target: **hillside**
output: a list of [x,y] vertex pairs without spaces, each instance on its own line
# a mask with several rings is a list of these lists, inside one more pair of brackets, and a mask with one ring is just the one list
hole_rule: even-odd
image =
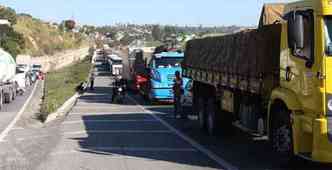
[[17,23],[14,27],[14,30],[23,35],[25,42],[25,47],[22,52],[26,54],[29,54],[33,56],[37,56],[53,54],[58,51],[63,51],[61,50],[68,49],[77,48],[82,45],[83,41],[83,36],[78,33],[69,32],[65,32],[60,29],[58,25],[53,25],[34,18],[30,16],[24,15],[17,15]]
[[77,48],[81,46],[85,43],[85,37],[83,34],[77,33],[70,31],[65,31],[64,24],[59,24],[53,23],[51,24],[35,18],[27,14],[17,14],[14,10],[10,8],[4,7],[0,5],[0,19],[5,19],[10,21],[11,25],[9,26],[0,26],[0,31],[4,33],[2,38],[0,42],[0,47],[11,53],[14,56],[21,54],[27,54],[32,56],[36,56],[51,55],[57,52],[69,49]]

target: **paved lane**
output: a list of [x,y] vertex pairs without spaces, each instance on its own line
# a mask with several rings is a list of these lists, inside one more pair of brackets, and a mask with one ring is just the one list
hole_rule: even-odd
[[0,112],[0,133],[4,131],[6,128],[11,122],[15,117],[25,103],[28,98],[32,92],[33,86],[31,86],[27,88],[26,92],[22,95],[18,95],[14,101],[9,104],[5,104],[3,109]]
[[173,130],[166,126],[144,109],[133,101],[128,99],[125,105],[110,104],[110,90],[111,78],[103,73],[98,76],[95,81],[96,87],[95,91],[90,91],[80,98],[77,104],[59,127],[59,141],[49,154],[47,158],[41,164],[38,169],[59,170],[87,169],[96,170],[143,170],[147,169],[152,170],[175,170],[179,169],[184,170],[207,170],[222,169],[222,167],[177,134]]

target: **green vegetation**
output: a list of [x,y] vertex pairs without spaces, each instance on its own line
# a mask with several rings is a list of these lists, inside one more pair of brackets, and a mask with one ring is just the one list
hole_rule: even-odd
[[[9,25],[0,25],[0,47],[7,51],[15,57],[25,48],[25,44],[24,40],[23,35],[17,32]],[[13,25],[17,23],[16,13],[13,9],[9,8],[1,7],[0,5],[0,19],[6,19]]]
[[82,82],[87,80],[89,72],[91,67],[90,59],[88,56],[85,60],[75,64],[53,72],[48,73],[46,77],[45,84],[45,91],[44,98],[41,111],[41,115],[38,116],[42,119],[40,120],[45,120],[48,114],[54,112],[72,96],[76,93],[75,88]]
[[146,41],[144,45],[146,47],[157,47],[163,45],[163,43],[159,41]]
[[59,26],[56,24],[45,23],[38,19],[36,19],[28,15],[19,15],[17,18],[17,23],[14,27],[15,30],[23,35],[25,40],[26,46],[24,53],[34,56],[51,55],[57,52],[67,49],[77,48],[81,46],[83,42],[84,38],[81,33],[76,33],[69,31],[63,31],[61,25]]
[[55,23],[48,23],[35,18],[28,14],[16,14],[15,10],[7,7],[0,6],[0,19],[7,19],[12,25],[0,25],[0,47],[7,51],[15,57],[21,53],[28,54],[32,56],[52,55],[56,52],[62,51],[66,49],[70,49],[77,48],[83,45],[84,42],[86,42],[83,33],[76,33],[68,29],[63,29],[67,27],[73,28],[75,25],[74,21],[69,22],[69,21],[61,23],[60,25]]

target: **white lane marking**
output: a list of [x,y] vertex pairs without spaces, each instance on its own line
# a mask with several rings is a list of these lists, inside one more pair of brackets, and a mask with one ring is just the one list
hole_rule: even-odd
[[[199,152],[195,149],[193,148],[163,148],[155,147],[157,148],[145,147],[88,147],[86,148],[81,148],[72,150],[64,151],[59,151],[51,153],[50,155],[54,156],[68,154],[76,153],[80,153],[90,151],[100,152],[111,151],[124,151],[143,152]],[[120,154],[119,156],[121,156]]]
[[144,120],[84,120],[70,121],[66,121],[61,124],[76,124],[91,123],[110,123],[121,122],[125,123],[134,122],[160,122],[156,120],[146,120],[142,119]]
[[34,86],[33,90],[32,90],[30,95],[24,104],[15,117],[6,128],[6,129],[1,132],[0,137],[0,141],[3,141],[10,131],[15,125],[20,118],[21,116],[24,112],[24,111],[28,105],[34,94],[37,86],[37,83],[41,83],[40,82],[39,80]]
[[40,138],[44,138],[51,137],[51,135],[40,135],[38,136],[32,136],[25,138],[19,137],[21,138],[19,138],[14,139],[18,141],[31,140]]
[[[173,133],[172,131],[166,130],[146,130],[148,131],[142,130],[97,130],[93,131],[94,130],[90,131],[79,131],[67,132],[63,132],[62,136],[68,135],[66,136],[74,135],[78,135],[82,134],[85,135],[89,135],[95,133],[99,134],[102,133],[102,134],[109,133],[154,133],[152,134],[159,133]],[[17,141],[33,140],[35,139],[51,137],[53,135],[40,135],[36,136],[31,136],[24,138],[22,137],[14,139]],[[5,140],[1,141],[0,142],[5,142]]]
[[78,115],[87,116],[108,115],[125,115],[123,116],[128,115],[134,114],[137,115],[146,115],[148,114],[144,113],[146,111],[142,111],[142,113],[136,112],[115,112],[111,111],[109,112],[73,112],[69,113],[69,117],[71,115]]
[[10,130],[24,130],[24,128],[22,127],[14,127]]
[[87,134],[100,133],[104,134],[109,133],[173,133],[172,131],[168,130],[90,130],[88,131],[78,131],[68,132],[64,132],[63,135],[70,135]]
[[[93,106],[97,106],[99,108],[104,109],[102,108],[111,109],[117,110],[122,109],[126,109],[131,108],[135,109],[135,106],[121,106],[112,104],[104,105],[105,104],[101,105],[100,105],[97,104]],[[92,108],[90,103],[86,103],[88,104],[80,104],[74,106],[77,108]],[[114,108],[115,107],[117,108]]]
[[222,167],[226,168],[228,170],[238,170],[238,168],[232,165],[225,160],[221,158],[209,150],[192,139],[175,128],[165,121],[159,117],[153,112],[144,108],[144,106],[140,105],[137,101],[130,96],[128,96],[130,100],[131,100],[135,103],[142,109],[146,111],[148,113],[152,115],[155,119],[159,121],[171,131],[187,142],[195,148],[206,155],[217,163]]

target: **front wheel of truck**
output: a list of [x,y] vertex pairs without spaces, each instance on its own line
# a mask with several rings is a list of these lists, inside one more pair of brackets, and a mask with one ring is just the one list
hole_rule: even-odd
[[289,111],[286,107],[286,106],[281,105],[277,105],[272,109],[274,110],[271,116],[271,135],[270,133],[272,147],[274,151],[284,158],[285,160],[290,161],[293,157],[293,147],[292,130]]

